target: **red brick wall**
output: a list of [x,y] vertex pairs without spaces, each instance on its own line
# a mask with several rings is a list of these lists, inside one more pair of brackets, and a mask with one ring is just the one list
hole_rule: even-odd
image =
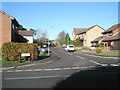
[[2,13],[0,11],[0,48],[2,45]]
[[7,42],[11,42],[11,18],[4,14],[3,14],[0,12],[1,17],[0,18],[1,21],[0,22],[2,22],[0,26],[0,30],[1,36],[0,37],[3,39],[1,40],[0,41],[0,47],[1,47],[3,43]]

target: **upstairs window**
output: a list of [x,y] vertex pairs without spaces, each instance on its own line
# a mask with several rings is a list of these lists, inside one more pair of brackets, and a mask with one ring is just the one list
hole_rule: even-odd
[[112,36],[114,34],[111,32],[107,34],[110,36]]

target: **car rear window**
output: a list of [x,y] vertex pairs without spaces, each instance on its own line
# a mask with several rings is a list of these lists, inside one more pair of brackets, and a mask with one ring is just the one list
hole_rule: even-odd
[[68,46],[72,48],[74,46]]

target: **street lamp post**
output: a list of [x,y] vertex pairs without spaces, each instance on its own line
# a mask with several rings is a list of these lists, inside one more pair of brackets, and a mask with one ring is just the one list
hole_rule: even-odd
[[49,38],[48,41],[48,56],[50,54],[49,51]]

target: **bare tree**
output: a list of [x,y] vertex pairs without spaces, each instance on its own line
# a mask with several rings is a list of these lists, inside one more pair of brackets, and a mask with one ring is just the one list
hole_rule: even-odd
[[61,33],[60,31],[57,37],[57,40],[60,45],[61,45],[65,44],[64,39],[64,38],[66,35],[65,31],[63,30]]
[[42,33],[41,37],[41,41],[42,40],[44,44],[46,44],[48,39],[47,38],[47,31],[46,30]]

